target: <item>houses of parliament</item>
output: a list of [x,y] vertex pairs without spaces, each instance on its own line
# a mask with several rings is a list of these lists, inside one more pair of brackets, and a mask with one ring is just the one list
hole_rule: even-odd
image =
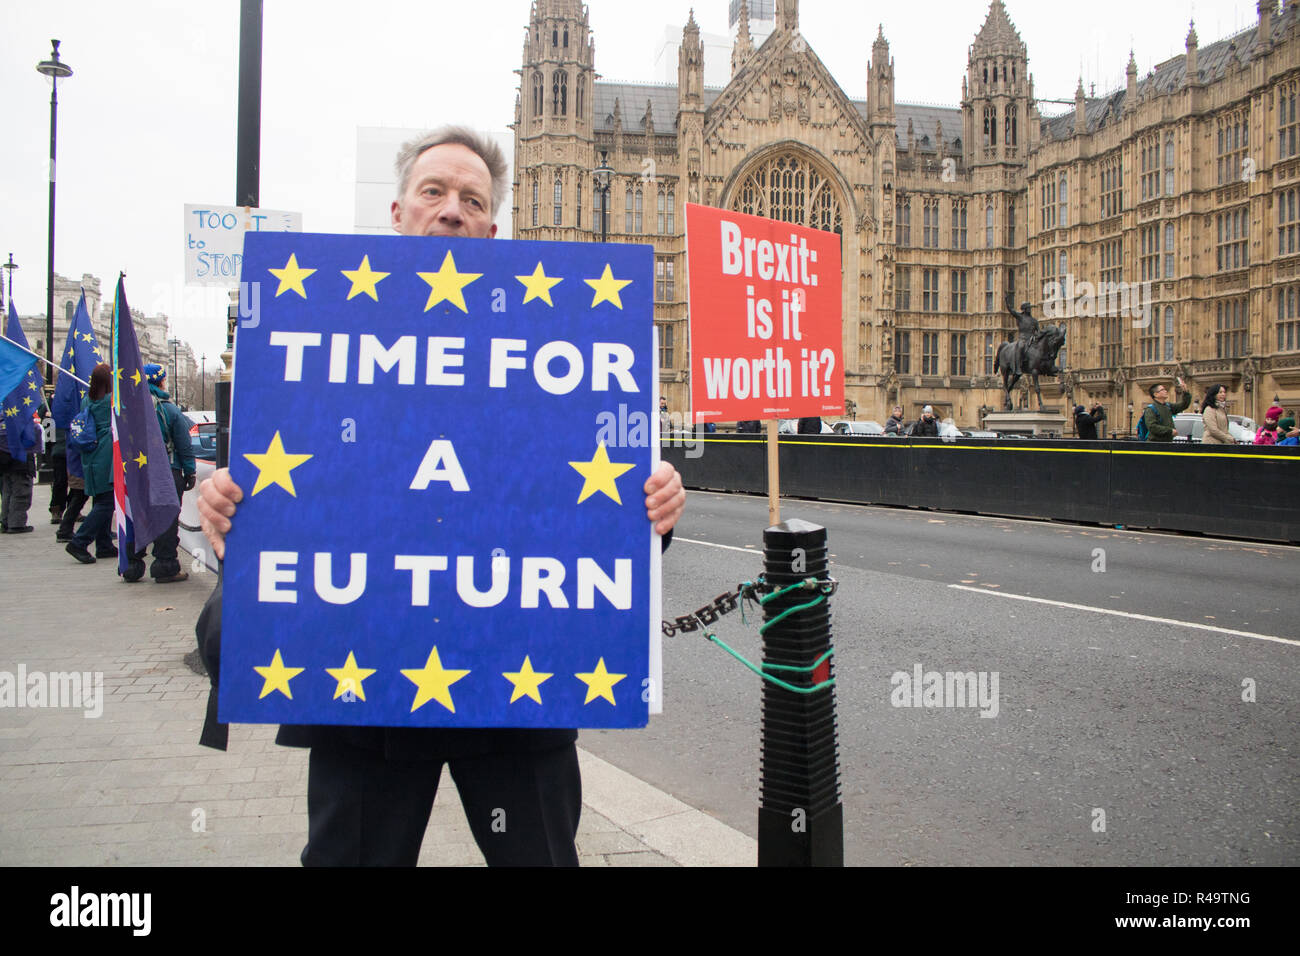
[[[729,82],[721,88],[704,85],[704,46],[692,14],[682,31],[676,85],[602,82],[586,9],[578,0],[534,0],[524,45],[514,126],[514,237],[527,239],[653,243],[661,389],[674,411],[688,411],[690,362],[683,204],[700,203],[835,232],[841,236],[843,344],[847,414],[883,422],[896,403],[913,419],[925,404],[966,427],[1005,401],[995,366],[996,348],[1016,334],[1004,301],[1029,301],[1036,317],[1067,325],[1059,378],[1044,382],[1044,398],[1058,409],[1100,402],[1115,433],[1142,410],[1149,385],[1181,375],[1199,398],[1211,382],[1227,385],[1231,412],[1259,419],[1269,404],[1300,405],[1300,2],[1259,0],[1257,25],[1202,48],[1192,24],[1184,51],[1140,78],[1130,50],[1125,87],[1100,96],[1087,96],[1080,81],[1072,110],[1044,119],[1036,103],[1027,50],[1001,0],[994,0],[972,40],[958,108],[910,105],[895,98],[894,67],[883,27],[871,43],[866,89],[841,90],[800,31],[798,0],[731,0],[733,32]],[[606,192],[592,175],[603,159],[614,172]],[[771,31],[758,43],[750,18],[767,17]]]

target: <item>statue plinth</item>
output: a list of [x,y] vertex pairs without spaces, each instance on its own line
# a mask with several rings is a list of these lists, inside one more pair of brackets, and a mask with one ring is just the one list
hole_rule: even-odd
[[1041,438],[1062,437],[1066,435],[1067,420],[1065,415],[1051,408],[1036,410],[996,411],[988,413],[984,419],[983,427],[988,430]]

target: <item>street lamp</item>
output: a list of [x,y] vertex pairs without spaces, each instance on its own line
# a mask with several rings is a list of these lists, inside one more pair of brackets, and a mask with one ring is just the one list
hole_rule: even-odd
[[174,337],[167,340],[173,349],[173,358],[172,371],[174,375],[171,393],[174,401],[179,404],[181,400],[180,393],[180,372],[178,364],[178,350],[179,340]]
[[52,58],[36,64],[38,72],[50,78],[51,86],[50,126],[48,242],[46,341],[46,361],[53,368],[53,338],[55,223],[56,168],[57,80],[72,76],[73,70],[59,59],[59,40],[52,38]]
[[1133,433],[1133,420],[1134,404],[1130,401],[1127,406],[1128,416],[1128,433],[1131,437]]
[[201,354],[200,365],[201,387],[199,409],[207,409],[206,400],[205,371],[206,353]]
[[607,151],[601,151],[601,163],[593,172],[593,176],[602,195],[601,214],[601,241],[606,243],[608,231],[608,203],[611,179],[614,172],[607,162]]
[[12,303],[12,285],[13,271],[19,267],[14,263],[12,252],[8,253],[8,262],[0,265],[0,267],[6,270],[8,274],[8,297],[6,301]]

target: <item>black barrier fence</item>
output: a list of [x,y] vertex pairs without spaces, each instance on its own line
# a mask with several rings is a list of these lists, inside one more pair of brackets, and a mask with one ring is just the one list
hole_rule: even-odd
[[[1300,543],[1300,447],[1203,445],[1198,443],[1143,443],[1130,441],[927,439],[826,435],[780,436],[780,493],[785,496],[1182,531]],[[678,469],[687,488],[766,494],[766,448],[762,435],[714,434],[692,438],[693,450],[664,441],[661,455]]]

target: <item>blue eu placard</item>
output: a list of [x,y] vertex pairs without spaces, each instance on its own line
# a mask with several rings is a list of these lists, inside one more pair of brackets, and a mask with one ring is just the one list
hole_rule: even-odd
[[243,493],[225,558],[220,717],[227,722],[465,727],[629,727],[647,723],[658,541],[645,515],[643,486],[653,467],[652,249],[644,246],[461,239],[250,233],[245,244],[243,309],[236,340],[230,468]]

